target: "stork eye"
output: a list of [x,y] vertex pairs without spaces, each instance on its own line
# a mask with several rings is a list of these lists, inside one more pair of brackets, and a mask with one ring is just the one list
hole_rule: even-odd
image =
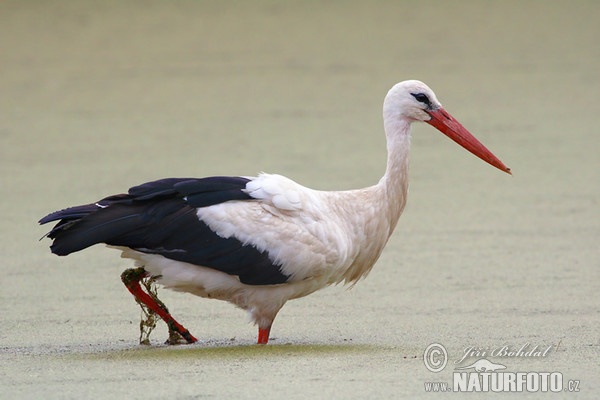
[[427,95],[423,93],[411,93],[412,96],[418,101],[428,106],[429,107],[431,107],[431,102]]

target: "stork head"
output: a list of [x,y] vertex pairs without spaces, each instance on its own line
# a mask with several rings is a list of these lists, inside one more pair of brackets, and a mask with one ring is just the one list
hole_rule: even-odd
[[428,121],[430,118],[428,111],[439,109],[441,105],[433,91],[426,85],[422,82],[415,80],[407,80],[394,85],[389,91],[384,102],[384,115],[392,119],[404,119],[411,122],[418,121]]
[[501,170],[510,174],[510,169],[506,166],[453,117],[444,109],[433,91],[422,82],[415,80],[408,80],[399,83],[392,87],[385,98],[383,111],[385,124],[397,125],[402,122],[425,122],[434,127],[467,150],[484,161]]

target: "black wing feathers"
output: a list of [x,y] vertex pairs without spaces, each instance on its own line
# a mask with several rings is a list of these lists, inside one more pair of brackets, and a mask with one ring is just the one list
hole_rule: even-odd
[[253,198],[242,190],[249,181],[249,179],[238,177],[230,177],[228,178],[220,177],[203,178],[201,182],[198,180],[189,180],[176,183],[174,187],[178,192],[184,195],[188,204],[193,207],[204,207],[228,201],[237,200],[249,200]]
[[66,255],[98,243],[128,247],[145,253],[158,254],[168,258],[216,269],[232,275],[238,275],[241,281],[248,284],[273,284],[285,282],[288,277],[280,272],[280,268],[271,261],[266,252],[261,252],[251,245],[245,245],[233,237],[223,238],[214,233],[197,215],[196,209],[234,200],[251,200],[250,196],[243,191],[249,179],[238,177],[212,177],[203,179],[183,178],[170,178],[147,183],[131,188],[127,194],[111,196],[92,204],[73,207],[52,213],[40,220],[40,224],[60,220],[47,236],[53,239],[52,252],[59,255]]

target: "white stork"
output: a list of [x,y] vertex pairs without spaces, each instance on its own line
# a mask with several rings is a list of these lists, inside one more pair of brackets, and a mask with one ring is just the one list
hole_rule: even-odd
[[228,301],[249,312],[258,329],[258,344],[266,344],[276,314],[288,300],[303,297],[326,286],[339,283],[353,284],[366,275],[374,265],[395,227],[407,200],[410,128],[414,121],[427,122],[476,156],[505,172],[511,171],[444,109],[431,89],[420,81],[408,80],[394,85],[385,98],[383,106],[384,127],[387,140],[387,167],[384,175],[377,184],[363,189],[343,191],[320,191],[305,187],[283,176],[263,173],[255,177],[169,178],[146,183],[129,189],[128,193],[107,197],[95,203],[73,207],[52,213],[40,220],[41,224],[59,220],[47,236],[54,240],[50,250],[57,255],[67,255],[98,243],[104,243],[121,251],[123,257],[133,259],[138,268],[123,275],[123,280],[133,295],[162,317],[171,330],[178,332],[189,343],[197,341],[185,328],[175,321],[166,308],[142,290],[138,282],[145,277],[154,277],[167,288],[200,296]]

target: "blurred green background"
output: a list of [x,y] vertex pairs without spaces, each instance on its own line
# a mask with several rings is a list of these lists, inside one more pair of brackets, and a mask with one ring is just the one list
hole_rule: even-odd
[[[561,344],[548,360],[507,360],[513,370],[557,370],[582,381],[583,398],[598,391],[600,224],[599,94],[600,82],[600,4],[595,1],[327,1],[175,1],[3,1],[0,5],[0,120],[1,226],[0,351],[3,359],[0,382],[9,398],[125,397],[132,398],[197,397],[307,398],[421,397],[425,381],[448,379],[448,371],[435,376],[424,368],[421,358],[427,344],[441,341],[456,359],[465,347],[534,344]],[[171,176],[252,175],[262,171],[284,174],[307,186],[328,190],[363,187],[377,182],[385,167],[385,142],[381,120],[381,104],[386,91],[398,81],[418,78],[432,87],[445,107],[514,171],[512,178],[479,161],[426,125],[414,127],[409,203],[387,250],[369,277],[349,293],[338,286],[286,305],[273,328],[275,351],[252,347],[256,328],[245,323],[244,314],[229,305],[164,291],[162,296],[184,325],[205,341],[204,347],[137,349],[137,307],[119,281],[119,273],[129,265],[101,246],[60,260],[48,253],[49,241],[36,242],[48,229],[35,224],[44,214],[67,206],[91,202],[145,181]]]

